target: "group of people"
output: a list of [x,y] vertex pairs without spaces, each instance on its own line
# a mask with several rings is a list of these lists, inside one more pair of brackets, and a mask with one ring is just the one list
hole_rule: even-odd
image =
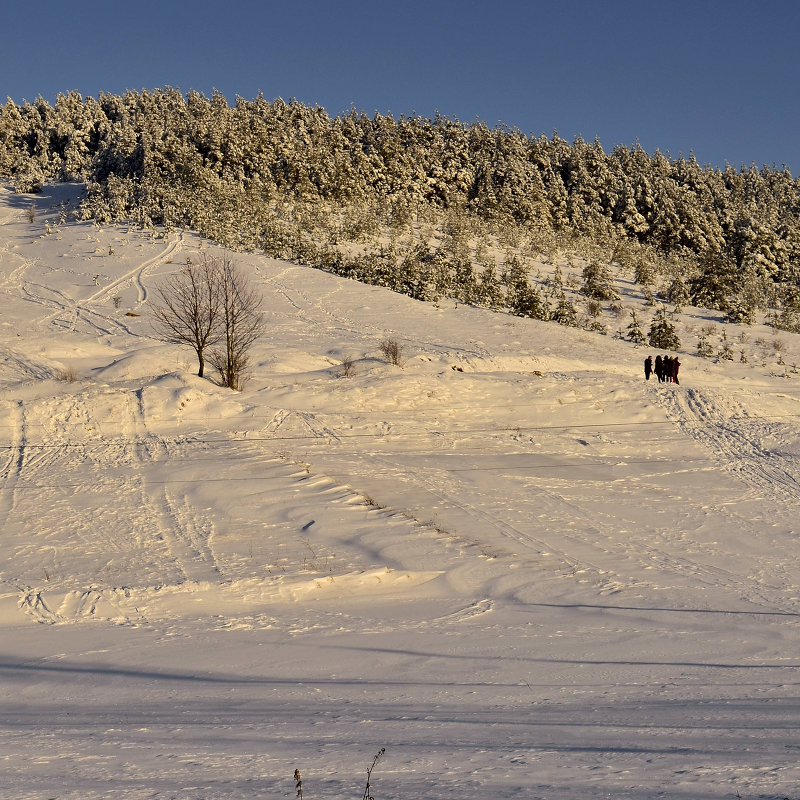
[[648,356],[644,361],[644,369],[645,379],[649,380],[652,373],[656,375],[658,382],[670,382],[679,383],[678,376],[679,368],[681,364],[677,356],[675,357],[657,355],[654,362],[652,356]]

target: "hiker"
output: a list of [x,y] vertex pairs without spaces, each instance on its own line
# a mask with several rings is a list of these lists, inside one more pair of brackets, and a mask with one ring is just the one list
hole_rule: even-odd
[[644,361],[644,369],[645,379],[649,381],[651,374],[653,370],[653,360],[650,354]]
[[654,370],[659,383],[664,381],[663,363],[661,355],[656,355],[655,363]]
[[672,378],[672,358],[668,356],[665,356],[662,361],[662,366],[664,378],[664,382],[671,382]]
[[672,361],[672,379],[674,383],[679,384],[678,375],[679,368],[681,363],[676,356]]

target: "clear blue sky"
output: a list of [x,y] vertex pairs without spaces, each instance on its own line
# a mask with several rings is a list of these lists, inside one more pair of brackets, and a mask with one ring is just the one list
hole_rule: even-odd
[[217,0],[138,0],[133,4],[90,0],[41,0],[35,4],[7,1],[0,14],[0,101],[44,98],[53,103],[57,93],[75,90],[86,96],[168,86],[210,94],[215,87],[232,103],[236,96],[296,99],[337,114],[350,109],[430,116],[437,112],[468,122],[479,119],[491,126],[501,122],[533,135],[558,133],[564,139],[598,137],[606,151],[638,141],[651,153],[657,148],[675,157],[693,152],[702,165],[786,164],[797,178],[800,173],[800,2],[796,0],[564,0]]

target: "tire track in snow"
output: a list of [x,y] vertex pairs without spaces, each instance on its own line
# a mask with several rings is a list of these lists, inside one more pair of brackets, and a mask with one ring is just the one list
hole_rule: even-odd
[[8,410],[7,427],[10,433],[10,439],[7,458],[0,472],[0,481],[2,485],[2,491],[0,491],[0,514],[6,526],[9,517],[16,505],[15,495],[17,483],[21,474],[25,451],[25,423],[23,407],[21,402],[9,402],[5,404]]
[[796,457],[765,449],[758,444],[761,432],[767,433],[767,423],[751,416],[744,407],[730,399],[727,409],[712,396],[696,389],[660,394],[669,417],[675,421],[683,431],[701,444],[715,456],[721,469],[740,478],[746,483],[770,498],[782,503],[800,503],[800,466]]
[[178,254],[183,249],[183,235],[179,232],[175,238],[167,244],[162,252],[144,262],[120,277],[114,280],[86,299],[86,303],[96,303],[111,296],[114,291],[126,284],[133,283],[137,289],[137,305],[143,304],[147,299],[148,293],[143,279],[150,270]]
[[[219,581],[220,572],[209,543],[214,527],[200,518],[192,508],[185,494],[169,489],[166,484],[150,488],[144,476],[139,488],[143,505],[147,510],[155,531],[151,534],[166,552],[187,581]],[[168,462],[171,454],[169,445],[165,439],[148,431],[142,391],[138,390],[130,398],[130,431],[133,460],[143,467],[154,462]]]
[[[402,473],[402,479],[412,482],[443,502],[448,507],[485,527],[490,526],[507,539],[548,558],[555,558],[563,564],[562,575],[592,576],[601,592],[615,592],[621,589],[664,589],[663,577],[671,575],[682,576],[716,589],[723,588],[733,595],[773,611],[797,613],[796,605],[787,603],[786,594],[791,593],[791,585],[778,586],[767,585],[760,577],[735,573],[720,566],[659,548],[648,536],[626,536],[615,526],[604,524],[592,507],[570,499],[557,491],[538,484],[532,489],[536,494],[535,513],[548,521],[548,529],[535,534],[492,512],[479,508],[463,499],[466,490],[452,491],[446,478],[437,481],[425,476],[421,470],[405,470],[390,462],[387,457],[373,453],[371,457]],[[662,577],[662,581],[643,580],[641,576],[655,573]],[[467,521],[468,528],[477,527]]]

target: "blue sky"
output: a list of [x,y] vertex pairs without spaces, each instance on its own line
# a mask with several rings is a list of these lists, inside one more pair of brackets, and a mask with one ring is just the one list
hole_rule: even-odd
[[702,165],[784,164],[800,175],[800,3],[795,0],[641,0],[637,3],[614,0],[482,0],[391,0],[223,0],[219,1],[143,0],[130,4],[85,0],[43,0],[35,5],[5,2],[0,21],[0,100],[31,101],[40,95],[53,103],[57,93],[75,90],[86,96],[168,86],[210,94],[216,87],[232,104],[236,95],[293,98],[337,114],[350,109],[430,116],[437,112],[468,122],[480,119],[492,127],[500,122],[531,135],[598,138],[606,151],[638,141],[651,153],[657,148],[675,157],[693,152]]

